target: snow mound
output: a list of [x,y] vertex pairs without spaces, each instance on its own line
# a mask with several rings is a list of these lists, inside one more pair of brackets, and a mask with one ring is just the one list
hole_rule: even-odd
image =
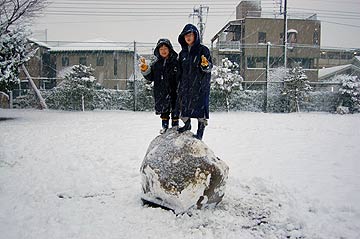
[[222,199],[224,195],[226,180],[228,176],[228,166],[216,156],[212,151],[204,142],[194,138],[190,131],[180,134],[175,129],[169,129],[165,134],[157,136],[150,144],[140,169],[142,177],[142,199],[149,202],[171,209],[177,214],[185,212],[191,208],[202,208],[217,205]]

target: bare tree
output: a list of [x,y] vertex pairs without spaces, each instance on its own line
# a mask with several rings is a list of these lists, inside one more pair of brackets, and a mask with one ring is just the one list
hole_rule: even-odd
[[9,28],[13,25],[25,20],[26,19],[30,19],[34,17],[42,10],[47,6],[47,0],[0,0],[0,27],[2,30],[2,32],[7,32]]

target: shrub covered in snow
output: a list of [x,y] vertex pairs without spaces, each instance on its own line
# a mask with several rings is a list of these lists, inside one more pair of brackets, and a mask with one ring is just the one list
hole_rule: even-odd
[[339,90],[340,94],[339,99],[339,106],[343,106],[348,107],[350,112],[355,112],[360,110],[360,80],[357,76],[343,75],[339,75],[338,78],[342,84],[341,88]]
[[230,102],[231,94],[236,90],[241,90],[242,88],[241,83],[243,79],[240,75],[237,69],[239,68],[238,64],[231,62],[228,58],[222,60],[222,66],[214,66],[212,70],[211,89],[217,93],[213,94],[220,99],[223,98],[228,112],[230,109]]
[[337,92],[325,91],[316,91],[312,92],[308,92],[307,100],[300,103],[300,106],[303,110],[308,111],[329,112],[335,112],[336,108],[336,106],[338,103],[339,94]]
[[136,110],[143,111],[152,111],[154,110],[154,106],[153,87],[154,83],[148,81],[142,77],[140,79],[136,81],[137,90],[136,91]]
[[82,101],[84,101],[84,105],[85,109],[95,109],[95,105],[94,100],[96,93],[97,84],[93,75],[93,68],[82,65],[74,65],[71,71],[66,75],[64,80],[56,87],[51,90],[49,95],[46,97],[46,101],[50,108],[56,109],[69,110],[82,110]]
[[290,69],[287,75],[284,80],[284,88],[282,92],[282,93],[285,97],[286,102],[288,102],[288,111],[291,112],[299,112],[300,110],[300,103],[302,103],[306,98],[308,94],[311,90],[312,89],[310,85],[306,75],[305,76],[305,72],[300,65],[298,65],[291,69]]
[[269,74],[267,85],[266,89],[267,89],[267,100],[266,102],[267,104],[266,108],[267,112],[283,112],[288,108],[287,103],[283,94],[282,93],[284,85],[284,80],[286,77],[287,71],[284,67],[280,67],[278,68],[270,69]]

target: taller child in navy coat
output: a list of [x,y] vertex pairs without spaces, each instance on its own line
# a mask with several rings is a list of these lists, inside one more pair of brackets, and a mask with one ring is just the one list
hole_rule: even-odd
[[201,140],[209,117],[209,105],[210,83],[212,63],[209,49],[200,43],[200,35],[198,30],[193,24],[187,24],[182,31],[178,38],[178,41],[182,48],[181,52],[179,54],[179,89],[178,89],[180,109],[180,115],[185,125],[177,130],[181,133],[191,129],[191,118],[198,118],[198,127],[195,137]]
[[172,123],[173,128],[178,126],[179,114],[177,104],[177,89],[178,85],[177,76],[177,68],[178,64],[177,57],[177,53],[175,52],[171,43],[168,39],[160,39],[157,44],[154,53],[156,58],[150,65],[146,64],[144,57],[140,59],[140,66],[141,72],[146,79],[154,82],[155,113],[160,115],[162,122],[162,128],[160,131],[161,134],[167,130],[169,126],[169,118],[171,113]]

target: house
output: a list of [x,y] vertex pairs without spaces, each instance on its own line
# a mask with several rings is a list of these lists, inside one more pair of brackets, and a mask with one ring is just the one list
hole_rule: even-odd
[[322,81],[331,81],[331,79],[338,75],[347,75],[358,76],[360,80],[360,57],[356,55],[352,60],[350,64],[342,65],[326,68],[320,69],[319,72],[319,80]]
[[[278,15],[269,15],[261,10],[261,1],[241,1],[236,9],[236,13],[237,19],[229,22],[211,39],[211,47],[215,64],[219,63],[222,59],[227,58],[240,64],[240,73],[246,81],[266,81],[266,67],[268,58],[267,43],[270,43],[269,64],[271,69],[284,64],[284,49],[283,45],[284,29],[284,21],[282,16]],[[313,81],[317,80],[320,51],[320,41],[321,23],[317,20],[316,15],[306,16],[290,16],[287,25],[287,67],[290,67],[296,63],[300,62],[310,80]]]
[[350,64],[354,57],[358,55],[360,55],[360,49],[351,49],[331,48],[321,48],[320,55],[319,64],[319,68],[325,68],[342,65]]
[[[134,51],[131,45],[126,46],[120,43],[114,42],[104,39],[97,39],[81,42],[74,42],[64,44],[60,42],[53,42],[48,44],[31,39],[32,46],[38,49],[36,54],[26,65],[26,66],[36,85],[40,88],[48,89],[57,85],[69,71],[73,65],[83,64],[94,68],[94,75],[100,85],[106,88],[115,89],[126,89],[127,85],[127,80],[133,75],[134,67]],[[25,75],[20,78],[25,79]]]
[[[43,42],[30,38],[27,39],[29,49],[33,51],[34,55],[24,64],[32,79],[36,86],[41,89],[49,89],[55,87],[57,83],[54,74],[53,75],[54,70],[50,63],[50,56],[49,51],[51,47],[47,44]],[[24,94],[26,94],[30,87],[27,77],[20,67],[19,74],[20,83],[17,88],[13,90],[13,97],[15,98]]]
[[106,88],[117,89],[126,89],[127,81],[133,73],[134,65],[134,52],[131,48],[131,46],[125,47],[118,43],[103,39],[96,39],[88,41],[72,43],[60,46],[51,47],[49,51],[52,65],[55,70],[56,68],[56,78],[63,78],[65,74],[69,71],[72,65],[80,64],[89,66],[91,65],[94,69],[94,75],[98,82],[99,83]]
[[317,85],[316,86],[317,89],[334,92],[339,90],[341,86],[341,81],[340,83],[336,76],[344,75],[357,76],[360,80],[360,56],[359,58],[358,56],[353,58],[350,62],[350,64],[341,65],[325,68],[319,69],[319,81]]

